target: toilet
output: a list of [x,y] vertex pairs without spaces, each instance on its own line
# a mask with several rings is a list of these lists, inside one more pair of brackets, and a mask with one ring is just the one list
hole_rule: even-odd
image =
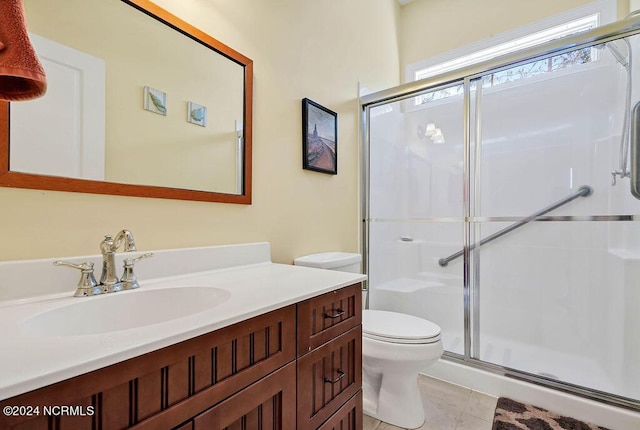
[[[363,408],[365,414],[395,426],[412,429],[421,427],[426,419],[417,380],[419,372],[438,360],[443,353],[440,327],[430,321],[410,315],[382,310],[370,310],[364,309],[362,319],[363,343]],[[301,257],[294,260],[295,265],[342,271],[359,272],[361,259],[359,254],[336,252],[328,252]]]

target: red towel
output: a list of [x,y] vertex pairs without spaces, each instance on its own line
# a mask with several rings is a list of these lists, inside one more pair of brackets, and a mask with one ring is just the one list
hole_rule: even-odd
[[42,96],[46,91],[46,79],[44,70],[31,44],[27,33],[22,0],[0,0],[0,99],[12,101],[27,100]]

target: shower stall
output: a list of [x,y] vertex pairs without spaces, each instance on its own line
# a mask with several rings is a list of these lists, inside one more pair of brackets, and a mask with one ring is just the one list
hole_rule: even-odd
[[640,410],[640,194],[640,117],[634,106],[640,98],[640,20],[628,19],[462,69],[361,97],[363,132],[363,235],[370,308],[403,312],[427,319],[441,326],[445,359],[634,410]]

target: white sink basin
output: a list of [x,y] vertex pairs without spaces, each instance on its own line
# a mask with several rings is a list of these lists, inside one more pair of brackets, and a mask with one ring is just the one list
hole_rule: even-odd
[[42,335],[67,336],[87,335],[105,333],[142,327],[165,322],[199,313],[220,305],[229,300],[231,295],[228,290],[210,287],[191,286],[187,287],[127,291],[87,298],[77,298],[75,302],[64,306],[49,310],[29,318],[22,322],[20,326],[21,330],[27,333]]

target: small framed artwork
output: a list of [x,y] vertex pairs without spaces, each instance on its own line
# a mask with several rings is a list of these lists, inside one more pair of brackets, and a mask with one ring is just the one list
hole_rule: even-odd
[[330,110],[309,99],[305,98],[302,100],[303,144],[303,168],[309,170],[330,174],[337,174],[337,113]]
[[193,124],[201,126],[206,128],[207,122],[207,107],[193,102],[188,101],[188,112],[187,121]]
[[167,114],[167,94],[159,90],[146,86],[144,88],[144,109],[158,114],[166,116]]

